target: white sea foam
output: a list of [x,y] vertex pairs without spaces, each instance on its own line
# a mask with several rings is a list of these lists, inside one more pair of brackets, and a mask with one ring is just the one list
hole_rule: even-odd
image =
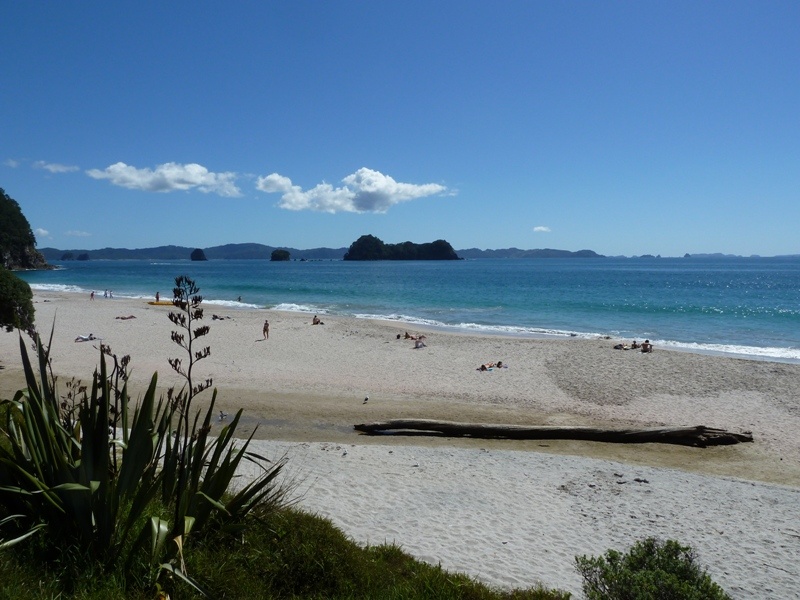
[[59,284],[30,283],[31,289],[36,291],[53,292],[85,293],[89,293],[89,290],[85,290],[79,286],[75,285]]
[[282,303],[272,307],[273,310],[293,312],[324,314],[328,314],[328,310],[309,305],[292,303]]
[[222,306],[234,309],[255,309],[264,308],[262,305],[229,300],[215,299],[210,299],[204,298],[203,303],[218,306]]
[[[400,314],[381,315],[377,314],[359,313],[352,316],[358,318],[391,321],[446,331],[477,333],[488,335],[506,335],[539,338],[557,338],[570,337],[584,339],[595,339],[605,337],[619,338],[619,335],[596,332],[582,332],[544,328],[496,325],[489,325],[474,323],[447,324],[439,321]],[[758,347],[727,344],[712,344],[690,343],[653,339],[654,346],[676,350],[753,359],[771,360],[783,362],[800,362],[800,348]]]
[[711,354],[740,356],[740,357],[791,362],[800,362],[800,349],[792,348],[758,347],[737,345],[715,344],[685,343],[666,340],[654,340],[655,345],[671,349]]

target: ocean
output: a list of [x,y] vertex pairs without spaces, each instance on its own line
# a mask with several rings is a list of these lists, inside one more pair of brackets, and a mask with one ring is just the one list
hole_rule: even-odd
[[195,280],[206,303],[229,308],[264,308],[390,320],[448,330],[523,336],[611,336],[631,340],[648,339],[658,347],[800,363],[800,258],[600,258],[596,259],[487,259],[456,261],[384,261],[378,262],[310,261],[271,262],[266,260],[166,261],[73,261],[56,263],[57,270],[19,272],[34,290],[67,291],[82,293],[112,291],[115,297],[152,299],[158,290],[163,300],[171,298],[175,277],[185,274]]

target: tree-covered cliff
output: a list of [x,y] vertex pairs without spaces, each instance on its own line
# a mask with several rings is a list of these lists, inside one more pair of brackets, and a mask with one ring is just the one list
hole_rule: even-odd
[[354,242],[344,256],[344,260],[458,260],[459,258],[450,244],[444,240],[437,240],[430,243],[416,244],[409,241],[397,244],[387,244],[375,236],[369,235],[364,235]]
[[4,190],[0,187],[0,264],[8,269],[31,269],[44,268],[48,266],[44,258],[35,248],[36,240],[29,223],[22,213],[18,203],[7,194]]

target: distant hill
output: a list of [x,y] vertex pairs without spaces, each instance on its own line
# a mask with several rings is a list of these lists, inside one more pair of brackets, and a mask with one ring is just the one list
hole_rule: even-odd
[[[38,251],[49,261],[71,260],[77,257],[85,257],[90,260],[189,260],[195,248],[170,245],[140,249],[106,248],[96,250],[43,248]],[[289,251],[293,259],[320,260],[342,260],[347,248],[319,248],[304,250],[270,246],[254,243],[230,244],[202,249],[207,259],[212,260],[257,259],[270,260],[273,250],[282,249]]]
[[[186,247],[170,245],[140,249],[106,248],[96,250],[43,248],[38,250],[47,261],[73,260],[77,258],[95,260],[189,260],[194,247]],[[293,248],[272,246],[255,243],[240,243],[203,248],[206,257],[211,260],[255,259],[270,260],[273,251],[277,249],[287,250],[293,260],[342,260],[349,248],[328,248],[322,247],[302,250]],[[480,250],[476,248],[455,251],[457,258],[472,259],[501,258],[597,258],[602,256],[591,250],[572,251],[551,249],[536,249],[524,250],[516,248]],[[402,244],[389,244],[386,246],[402,246],[408,249],[409,241]],[[422,244],[412,244],[412,246],[422,246]]]
[[539,249],[523,250],[516,248],[489,250],[482,250],[475,248],[457,251],[459,256],[466,259],[493,258],[602,258],[602,256],[591,250],[572,251],[551,249]]

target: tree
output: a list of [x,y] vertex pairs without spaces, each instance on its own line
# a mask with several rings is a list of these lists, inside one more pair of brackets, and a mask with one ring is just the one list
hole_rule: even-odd
[[35,248],[36,240],[29,223],[22,213],[18,203],[8,195],[0,187],[0,264],[9,269],[22,268],[46,268],[47,264],[43,256]]
[[271,254],[271,261],[290,261],[290,254],[287,250],[283,249],[274,249]]
[[5,327],[7,331],[11,331],[15,328],[26,330],[32,330],[34,321],[34,310],[32,300],[32,293],[29,285],[4,267],[0,266],[0,327]]

